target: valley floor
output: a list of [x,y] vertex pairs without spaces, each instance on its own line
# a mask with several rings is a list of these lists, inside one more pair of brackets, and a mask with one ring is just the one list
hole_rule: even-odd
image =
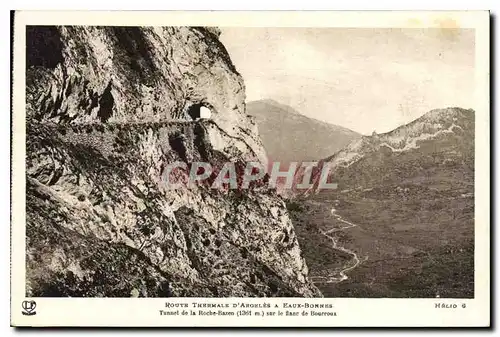
[[304,255],[310,270],[310,277],[326,297],[451,298],[472,298],[474,294],[474,200],[471,194],[458,191],[450,193],[411,191],[404,195],[393,193],[394,187],[381,190],[362,190],[314,195],[306,198],[289,201],[288,205]]

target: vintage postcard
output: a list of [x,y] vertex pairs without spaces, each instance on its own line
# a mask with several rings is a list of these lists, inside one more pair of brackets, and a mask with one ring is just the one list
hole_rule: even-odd
[[12,326],[237,327],[488,327],[490,323],[490,194],[489,13],[485,11],[426,12],[110,12],[16,11],[13,20],[12,194],[11,317]]

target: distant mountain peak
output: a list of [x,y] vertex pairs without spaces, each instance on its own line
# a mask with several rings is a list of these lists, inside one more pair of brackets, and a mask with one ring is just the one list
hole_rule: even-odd
[[349,151],[358,152],[367,145],[371,150],[375,144],[379,147],[385,146],[395,152],[400,152],[418,148],[418,143],[427,140],[435,138],[447,133],[463,132],[465,128],[469,129],[471,120],[473,124],[474,110],[458,108],[453,108],[437,109],[432,110],[408,124],[403,125],[389,132],[381,134],[376,134],[372,136],[363,136],[362,139],[349,145],[345,150]]
[[272,99],[247,102],[247,114],[251,116],[255,117],[260,135],[267,153],[270,162],[278,161],[282,163],[309,161],[319,160],[339,150],[355,139],[358,139],[361,135],[349,129],[314,119],[303,115],[293,108]]

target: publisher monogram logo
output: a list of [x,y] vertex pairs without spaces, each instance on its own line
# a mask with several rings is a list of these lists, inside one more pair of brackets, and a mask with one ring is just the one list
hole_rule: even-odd
[[22,307],[23,309],[22,314],[25,315],[31,316],[36,314],[35,307],[36,309],[36,302],[32,300],[30,301],[26,300],[22,302]]

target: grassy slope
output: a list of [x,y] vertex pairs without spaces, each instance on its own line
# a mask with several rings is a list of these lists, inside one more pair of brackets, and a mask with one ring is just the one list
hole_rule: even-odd
[[270,100],[263,100],[251,102],[247,104],[247,114],[255,117],[256,119],[260,135],[269,158],[273,161],[279,161],[285,163],[292,161],[300,162],[310,160],[318,160],[327,156],[339,150],[353,140],[359,138],[359,134],[351,130],[338,126],[330,124],[304,116],[289,107]]
[[290,207],[301,246],[311,271],[311,276],[322,274],[333,265],[330,261],[334,256],[322,242],[319,232],[336,223],[329,214],[332,207],[336,207],[338,214],[359,226],[336,233],[342,246],[355,251],[362,262],[358,267],[348,273],[349,279],[338,284],[318,285],[326,297],[473,297],[474,261],[474,224],[473,137],[464,124],[464,133],[446,134],[439,138],[422,142],[419,148],[400,153],[394,153],[383,148],[374,151],[348,168],[337,170],[335,176],[340,188],[336,191],[324,192],[293,202],[302,205]]

